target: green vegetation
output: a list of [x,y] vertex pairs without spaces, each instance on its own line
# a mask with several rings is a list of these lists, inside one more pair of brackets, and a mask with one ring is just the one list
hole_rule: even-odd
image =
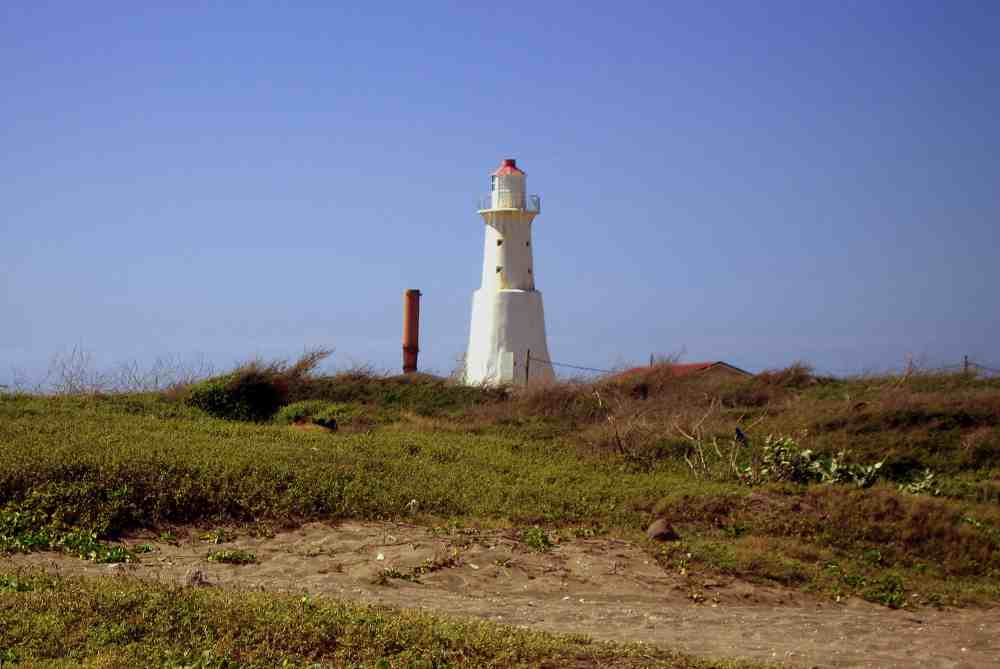
[[310,423],[329,429],[334,430],[348,426],[359,418],[361,413],[356,405],[329,402],[322,400],[303,400],[282,407],[277,413],[274,419],[275,423],[290,425]]
[[304,355],[298,362],[290,366],[281,362],[266,364],[256,360],[243,365],[228,374],[207,379],[175,390],[175,394],[180,395],[186,404],[203,410],[210,415],[224,419],[259,422],[269,420],[289,399],[299,386],[306,382],[312,371],[331,351],[319,350]]
[[237,549],[226,549],[210,552],[206,558],[207,560],[221,563],[242,565],[243,564],[252,564],[257,562],[256,554],[248,551]]
[[[665,567],[696,579],[715,572],[809,590],[831,597],[859,596],[891,606],[924,603],[968,603],[1000,600],[1000,380],[924,374],[842,380],[817,378],[801,365],[751,378],[677,377],[668,364],[591,383],[569,383],[517,392],[462,387],[428,376],[384,377],[362,372],[314,377],[315,355],[294,365],[250,365],[224,376],[166,393],[44,396],[0,394],[0,547],[4,550],[61,549],[99,560],[121,548],[112,542],[125,530],[189,523],[283,523],[342,518],[502,524],[524,527],[524,541],[538,550],[550,549],[562,530],[577,534],[611,530],[636,537],[654,517],[666,517],[682,540],[648,546]],[[347,427],[334,433],[288,429],[293,424],[325,417]],[[82,533],[93,541],[85,551],[72,542]],[[192,399],[204,390],[213,402]]]
[[521,538],[525,545],[534,550],[542,552],[550,550],[554,545],[548,534],[544,529],[537,527],[532,527],[523,531]]
[[233,536],[223,528],[216,528],[216,529],[202,534],[199,538],[201,541],[209,543],[218,544],[226,543],[233,540]]
[[200,669],[295,667],[557,667],[661,667],[665,669],[751,668],[758,665],[700,660],[648,647],[595,643],[581,637],[552,635],[475,621],[457,621],[422,613],[348,604],[322,598],[177,587],[120,578],[64,579],[31,572],[0,575],[0,663],[58,667],[192,667]]

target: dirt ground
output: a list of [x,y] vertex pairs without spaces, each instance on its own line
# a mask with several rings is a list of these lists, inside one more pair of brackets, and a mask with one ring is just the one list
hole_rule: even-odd
[[[720,578],[692,584],[678,575],[666,572],[638,546],[610,538],[572,539],[543,552],[531,551],[509,530],[440,533],[426,527],[397,524],[348,522],[333,526],[314,523],[266,538],[237,534],[233,540],[216,545],[202,539],[205,530],[189,528],[175,532],[178,541],[167,543],[147,534],[129,537],[129,543],[148,542],[154,547],[135,565],[101,565],[52,553],[0,557],[5,566],[34,565],[67,574],[125,573],[144,578],[225,587],[330,595],[342,599],[413,608],[559,632],[584,634],[600,640],[642,642],[713,658],[736,657],[769,661],[791,667],[887,667],[994,668],[1000,666],[1000,609],[892,610],[857,600],[835,603],[800,593]],[[237,548],[254,552],[259,562],[247,565],[218,564],[205,559],[210,551]]]

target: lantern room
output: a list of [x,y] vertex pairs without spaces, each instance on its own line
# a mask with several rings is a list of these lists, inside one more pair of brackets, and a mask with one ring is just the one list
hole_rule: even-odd
[[526,174],[516,166],[516,159],[504,159],[500,167],[491,176],[491,187],[490,208],[497,209],[525,209]]

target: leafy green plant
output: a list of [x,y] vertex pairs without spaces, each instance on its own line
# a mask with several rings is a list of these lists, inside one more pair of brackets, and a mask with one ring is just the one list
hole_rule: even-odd
[[29,582],[19,579],[17,576],[5,574],[0,574],[0,592],[27,592],[33,589]]
[[52,521],[51,517],[39,511],[22,511],[13,506],[0,511],[0,552],[28,552],[50,550],[57,550],[100,563],[112,563],[133,562],[138,560],[136,554],[126,546],[117,544],[108,544],[98,540],[97,532],[73,527],[67,528],[58,523]]
[[862,592],[863,597],[867,600],[882,604],[891,608],[900,608],[906,605],[904,584],[901,578],[892,572],[869,581],[866,588]]
[[[776,437],[768,435],[765,439],[762,449],[761,464],[759,471],[759,477],[761,481],[790,481],[798,483],[807,483],[817,478],[818,473],[813,452],[808,449],[800,449],[795,441],[790,436]],[[836,466],[831,467],[831,473],[836,476]]]
[[905,492],[911,494],[920,494],[937,495],[940,491],[937,486],[936,475],[927,467],[923,473],[908,483],[899,484],[898,488],[901,492]]
[[792,437],[768,435],[765,439],[759,455],[748,464],[737,467],[737,474],[740,480],[748,485],[786,481],[801,484],[819,483],[826,484],[852,484],[860,488],[871,487],[878,479],[885,460],[870,464],[851,464],[846,461],[846,452],[842,451],[834,455],[820,455],[809,449],[802,449]]
[[544,552],[550,550],[554,544],[547,532],[542,528],[535,526],[523,530],[521,534],[521,538],[524,544],[535,551]]
[[209,532],[203,534],[199,537],[202,542],[217,544],[227,543],[231,541],[235,538],[223,528],[217,528]]
[[229,564],[235,564],[240,565],[257,563],[257,559],[255,553],[240,549],[227,549],[211,552],[207,555],[206,559],[210,561]]

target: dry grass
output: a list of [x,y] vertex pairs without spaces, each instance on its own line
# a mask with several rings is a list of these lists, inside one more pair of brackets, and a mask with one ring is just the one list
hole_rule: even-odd
[[[893,605],[912,582],[944,601],[1000,598],[1000,426],[1000,380],[929,374],[833,379],[816,377],[803,365],[744,379],[707,375],[677,376],[667,363],[628,374],[527,389],[473,389],[424,375],[381,376],[362,369],[330,376],[309,375],[310,365],[281,367],[295,378],[286,397],[340,403],[361,418],[349,434],[303,433],[283,427],[214,421],[163,396],[8,398],[0,429],[7,460],[3,500],[90,521],[108,531],[157,522],[212,518],[395,517],[414,498],[432,516],[553,525],[583,523],[635,532],[659,514],[681,527],[684,551],[663,557],[668,566],[690,558],[702,567],[829,592],[855,592]],[[843,463],[886,462],[876,487],[755,480],[749,489],[736,471],[759,457],[767,434],[794,436],[800,447],[825,455],[847,450]],[[930,468],[936,475],[921,497],[897,490]],[[116,431],[122,433],[114,444],[103,443]],[[838,565],[835,573],[815,560]],[[734,438],[738,426],[747,441]]]

